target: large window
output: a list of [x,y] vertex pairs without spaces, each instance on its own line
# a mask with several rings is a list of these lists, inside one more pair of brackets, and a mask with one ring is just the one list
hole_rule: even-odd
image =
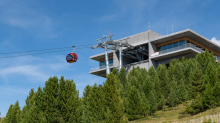
[[168,47],[168,52],[171,52],[173,49],[173,44],[169,44],[167,45]]
[[185,48],[185,40],[179,42],[180,49],[181,49]]
[[173,46],[174,50],[177,50],[178,48],[178,42],[175,42],[174,44],[173,42]]
[[113,59],[110,59],[109,62],[109,64],[113,64]]
[[[101,62],[100,63],[100,67],[103,68],[105,67],[106,63],[107,62],[103,61]],[[109,64],[113,64],[113,59],[110,59],[109,62]]]
[[162,53],[166,53],[167,51],[167,45],[163,45],[165,46],[162,46]]

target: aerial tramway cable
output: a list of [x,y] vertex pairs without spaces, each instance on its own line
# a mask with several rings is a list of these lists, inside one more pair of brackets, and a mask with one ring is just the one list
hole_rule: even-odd
[[[0,59],[6,58],[17,57],[25,56],[32,55],[40,54],[51,53],[63,51],[67,51],[71,49],[70,48],[72,49],[72,47],[68,47],[68,49],[62,50],[47,52],[36,53],[30,54],[19,55],[4,57],[0,57]],[[29,52],[38,51],[49,50],[53,50],[51,49],[45,49],[41,50],[37,50],[27,51],[16,52],[4,53],[0,53],[1,54],[7,54],[18,53]],[[84,47],[80,48],[75,48],[77,49],[81,49],[90,48],[92,47]],[[80,45],[83,46],[87,46],[85,45]],[[90,43],[89,45],[91,45]],[[64,47],[62,48],[64,49]],[[65,48],[67,48],[66,46]],[[53,49],[55,49],[54,47]],[[56,49],[58,49],[57,47]],[[61,47],[60,49],[62,49]]]

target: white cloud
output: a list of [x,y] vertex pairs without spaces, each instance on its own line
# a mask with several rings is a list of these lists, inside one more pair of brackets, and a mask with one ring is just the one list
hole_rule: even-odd
[[217,40],[216,37],[214,37],[210,40],[213,42],[219,45],[220,47],[220,40]]
[[2,69],[0,69],[0,76],[8,77],[12,75],[13,75],[13,76],[17,74],[20,75],[24,75],[26,76],[39,78],[40,80],[44,80],[48,79],[49,76],[46,75],[43,71],[44,70],[40,70],[38,67],[30,65],[25,65],[27,66],[22,66],[10,67]]
[[12,0],[14,1],[9,0],[7,1],[0,1],[0,17],[1,15],[0,22],[7,24],[11,26],[22,28],[35,33],[37,37],[44,37],[53,38],[58,36],[53,32],[54,22],[52,18],[47,15],[45,11],[43,12],[39,11],[39,9],[35,9],[33,6],[38,3],[36,3],[29,1],[28,2],[22,1]]

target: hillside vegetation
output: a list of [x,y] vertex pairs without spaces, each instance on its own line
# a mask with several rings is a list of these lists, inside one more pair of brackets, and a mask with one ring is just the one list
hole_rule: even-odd
[[[115,68],[107,77],[107,81],[100,85],[95,84],[92,86],[87,85],[84,90],[82,99],[80,98],[75,84],[72,80],[66,80],[62,76],[60,80],[56,77],[51,77],[45,83],[45,87],[39,87],[37,91],[31,90],[26,100],[26,104],[21,110],[18,101],[9,107],[8,112],[2,123],[27,123],[38,122],[43,123],[47,122],[54,123],[68,123],[81,122],[86,123],[90,122],[111,123],[126,122],[147,119],[153,119],[148,121],[154,122],[161,119],[157,117],[174,118],[177,116],[181,118],[186,116],[192,117],[200,113],[220,106],[220,64],[215,62],[215,58],[212,53],[206,51],[197,55],[196,58],[188,59],[183,58],[180,60],[176,59],[171,61],[168,68],[164,65],[160,64],[156,70],[153,66],[147,71],[138,67],[132,69],[127,75],[123,67],[119,73]],[[185,108],[180,108],[183,103]],[[168,109],[172,109],[172,111],[167,111]],[[174,116],[170,115],[170,114],[176,115]]]

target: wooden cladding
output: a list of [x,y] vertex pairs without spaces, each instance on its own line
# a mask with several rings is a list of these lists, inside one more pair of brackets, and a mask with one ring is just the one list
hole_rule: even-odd
[[157,44],[156,43],[156,47],[157,47],[169,44],[176,42],[181,41],[186,39],[186,37],[183,37],[181,38],[176,39],[169,41],[164,42]]
[[[99,60],[100,62],[105,61],[105,58]],[[113,57],[113,56],[109,56],[109,60],[114,58]]]
[[169,41],[164,42],[157,44],[156,43],[156,47],[162,46],[173,43],[184,40],[187,40],[203,48],[209,50],[207,51],[213,52],[213,54],[220,56],[220,53],[216,52],[217,51],[212,50],[209,48],[191,39],[187,37],[184,37],[176,39]]
[[220,53],[216,52],[217,51],[212,50],[209,48],[208,48],[205,46],[187,37],[186,36],[186,40],[187,40],[203,48],[209,50],[207,51],[213,52],[213,54],[220,56]]

